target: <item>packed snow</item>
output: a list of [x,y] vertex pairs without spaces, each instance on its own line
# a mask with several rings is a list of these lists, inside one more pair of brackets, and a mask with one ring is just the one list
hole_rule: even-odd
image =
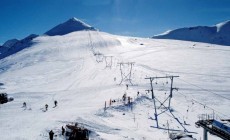
[[[52,129],[55,134],[55,140],[63,140],[64,138],[61,134],[61,127],[67,124],[72,124],[76,122],[93,132],[89,139],[124,140],[164,140],[169,139],[168,128],[170,132],[187,130],[193,137],[198,139],[202,138],[203,132],[203,128],[195,128],[195,123],[201,114],[211,114],[218,118],[229,118],[230,80],[230,47],[203,43],[162,39],[154,39],[130,37],[119,36],[97,31],[84,30],[70,33],[62,36],[40,36],[33,39],[31,46],[5,58],[0,60],[0,82],[3,83],[1,92],[7,92],[15,101],[0,105],[0,131],[1,139],[6,140],[41,140],[48,139],[48,132]],[[151,76],[165,76],[168,75],[177,75],[181,77],[174,79],[173,87],[179,88],[179,91],[174,90],[171,105],[172,114],[168,111],[159,115],[159,130],[156,126],[156,122],[154,119],[154,104],[152,98],[151,93],[145,90],[150,90],[150,81],[144,78]],[[154,85],[154,93],[157,99],[164,101],[169,94],[170,79],[158,79],[153,81]],[[121,68],[118,63],[134,62],[133,68],[131,72],[131,79],[132,85],[126,80],[121,83]],[[121,99],[125,93],[133,99],[133,106],[126,105]],[[112,56],[112,67],[106,67],[106,63],[105,59],[101,59],[98,54],[105,56]],[[130,65],[122,65],[122,72],[127,75],[130,71]],[[217,136],[209,135],[209,140],[218,140]],[[53,108],[55,100],[59,101],[57,107]],[[22,108],[23,102],[27,103],[27,108]],[[49,105],[48,109],[45,113],[45,104]],[[162,112],[164,108],[160,108],[156,111]],[[110,105],[110,99],[116,101]],[[107,110],[104,110],[105,101],[107,106]],[[160,106],[160,102],[156,102],[157,106]]]

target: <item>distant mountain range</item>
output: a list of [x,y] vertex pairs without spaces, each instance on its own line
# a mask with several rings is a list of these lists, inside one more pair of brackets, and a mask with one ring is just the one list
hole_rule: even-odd
[[30,35],[25,38],[21,40],[13,39],[7,41],[1,46],[0,47],[0,59],[4,58],[21,50],[25,48],[29,47],[33,44],[32,40],[37,37],[39,36],[35,34],[32,34]]
[[159,39],[168,39],[183,40],[188,41],[201,42],[214,44],[225,45],[230,46],[230,20],[223,22],[218,24],[214,26],[201,26],[191,27],[181,28],[165,32],[165,33],[158,35],[153,36],[152,38]]
[[[162,34],[154,36],[151,38],[162,39],[171,39],[182,40],[200,42],[210,43],[214,44],[225,45],[230,46],[230,21],[226,21],[210,27],[208,26],[201,26],[182,28],[170,31],[168,31]],[[60,35],[64,35],[75,31],[90,30],[96,31],[97,29],[87,24],[76,18],[71,18],[65,22],[58,25],[43,34],[44,35],[53,36]],[[25,48],[29,47],[34,43],[32,40],[40,35],[32,34],[27,37],[21,40],[13,39],[11,39],[7,41],[1,46],[0,47],[0,59],[4,58],[17,52]]]

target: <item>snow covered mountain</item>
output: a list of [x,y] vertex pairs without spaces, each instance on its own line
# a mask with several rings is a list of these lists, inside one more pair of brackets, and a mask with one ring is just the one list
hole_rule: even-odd
[[[196,43],[196,47],[193,42],[174,40],[140,38],[119,36],[93,30],[82,30],[63,35],[51,36],[39,36],[33,39],[30,46],[10,56],[0,60],[0,82],[2,85],[0,91],[8,93],[10,97],[14,97],[14,101],[0,105],[0,135],[2,140],[29,140],[33,139],[40,140],[48,139],[48,133],[51,129],[54,131],[56,140],[66,140],[61,134],[61,127],[70,124],[77,123],[92,131],[90,138],[97,140],[164,140],[168,139],[167,128],[170,132],[186,130],[196,138],[199,139],[203,136],[203,129],[197,128],[194,123],[204,114],[211,114],[219,118],[229,118],[230,114],[229,110],[230,88],[230,60],[230,47],[204,43]],[[169,96],[170,79],[158,79],[153,81],[154,85],[154,94],[157,99],[156,104],[158,114],[162,113],[158,118],[159,122],[159,129],[156,128],[156,123],[154,116],[154,106],[151,93],[147,92],[150,90],[150,81],[144,78],[151,76],[156,77],[160,77],[168,75],[179,75],[180,77],[174,79],[173,86],[179,88],[179,91],[173,90],[173,97],[171,101],[171,108],[172,112],[167,111],[163,114],[164,109],[159,101],[163,101],[168,105],[166,100]],[[133,104],[131,107],[121,99],[125,93],[127,97],[132,97]],[[5,44],[6,47],[18,42],[16,39]],[[209,140],[219,140],[216,136],[209,135]],[[58,106],[54,108],[54,100],[58,100]],[[48,111],[44,111],[45,104],[49,104]],[[22,108],[23,102],[27,103],[26,107]],[[106,103],[106,110],[104,111],[105,101]],[[132,66],[130,62],[136,62]],[[116,100],[112,104],[110,100]],[[127,74],[131,74],[130,78]],[[130,83],[129,78],[133,84]],[[126,84],[129,85],[127,89]]]
[[160,39],[171,39],[182,40],[200,42],[210,43],[213,44],[226,45],[230,46],[230,20],[223,22],[211,27],[207,26],[201,26],[182,28],[178,29],[165,32],[165,33],[159,35],[153,36],[153,38]]
[[[93,27],[83,22],[76,18],[71,18],[65,22],[56,26],[45,33],[43,34],[51,36],[60,35],[64,35],[73,32],[77,31],[88,30],[94,31],[97,30]],[[30,47],[33,43],[33,41],[32,40],[37,37],[38,37],[38,35],[32,34],[27,37],[21,40],[13,39],[7,41],[1,46],[0,47],[0,59],[4,58],[20,51],[25,48]]]
[[60,35],[64,35],[75,31],[88,30],[96,30],[95,28],[89,25],[74,17],[75,18],[72,18],[65,22],[56,26],[50,30],[43,34],[45,34],[51,36]]
[[26,48],[31,46],[33,44],[32,40],[37,37],[39,36],[35,34],[32,34],[30,35],[25,38],[21,40],[13,39],[7,41],[1,46],[0,47],[0,59],[4,58],[20,51]]

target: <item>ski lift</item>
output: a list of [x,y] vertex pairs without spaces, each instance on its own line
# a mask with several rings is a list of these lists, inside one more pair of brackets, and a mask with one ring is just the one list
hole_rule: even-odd
[[98,52],[98,53],[93,54],[96,56],[96,60],[98,63],[103,62],[104,56],[104,55]]

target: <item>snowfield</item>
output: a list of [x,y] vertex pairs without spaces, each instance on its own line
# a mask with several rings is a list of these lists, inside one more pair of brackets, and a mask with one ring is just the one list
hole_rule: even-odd
[[[0,105],[0,135],[2,140],[48,140],[48,132],[52,129],[55,134],[55,140],[61,140],[65,139],[61,135],[61,127],[76,122],[93,132],[89,139],[124,140],[168,140],[168,134],[167,127],[171,130],[184,130],[184,128],[197,139],[202,139],[203,129],[195,127],[195,122],[199,120],[199,114],[214,114],[217,119],[230,117],[229,103],[230,95],[230,47],[203,43],[162,39],[154,39],[118,36],[98,31],[79,31],[61,36],[39,36],[33,40],[33,46],[0,60],[0,82],[5,84],[1,88],[0,92],[7,92],[10,96],[14,98],[14,101]],[[144,78],[151,76],[165,76],[168,75],[177,75],[181,77],[174,79],[173,87],[179,88],[178,92],[174,89],[171,104],[173,115],[168,111],[158,116],[160,129],[156,129],[156,123],[154,119],[154,104],[151,98],[151,94],[144,90],[150,90],[150,81]],[[155,97],[164,102],[169,94],[170,79],[158,79],[153,81]],[[131,72],[132,85],[127,81],[121,82],[120,62],[134,62],[133,68]],[[124,93],[133,98],[133,106],[131,107],[120,101]],[[112,68],[106,67],[105,58],[102,62],[101,55],[96,54],[101,54],[105,56],[112,56]],[[121,71],[127,74],[130,70],[130,66],[124,64]],[[209,140],[219,140],[219,138],[209,134]],[[49,105],[47,113],[43,111],[45,104]],[[109,99],[116,100],[116,102],[109,106]],[[54,109],[54,100],[58,100],[58,106]],[[27,109],[22,108],[23,101],[27,103]],[[105,100],[108,108],[104,111]],[[156,110],[160,113],[163,109],[161,108]],[[156,102],[157,106],[161,106],[159,102]],[[128,90],[125,84],[129,84]],[[181,124],[175,119],[176,117],[181,123]],[[139,90],[140,94],[136,95]]]

